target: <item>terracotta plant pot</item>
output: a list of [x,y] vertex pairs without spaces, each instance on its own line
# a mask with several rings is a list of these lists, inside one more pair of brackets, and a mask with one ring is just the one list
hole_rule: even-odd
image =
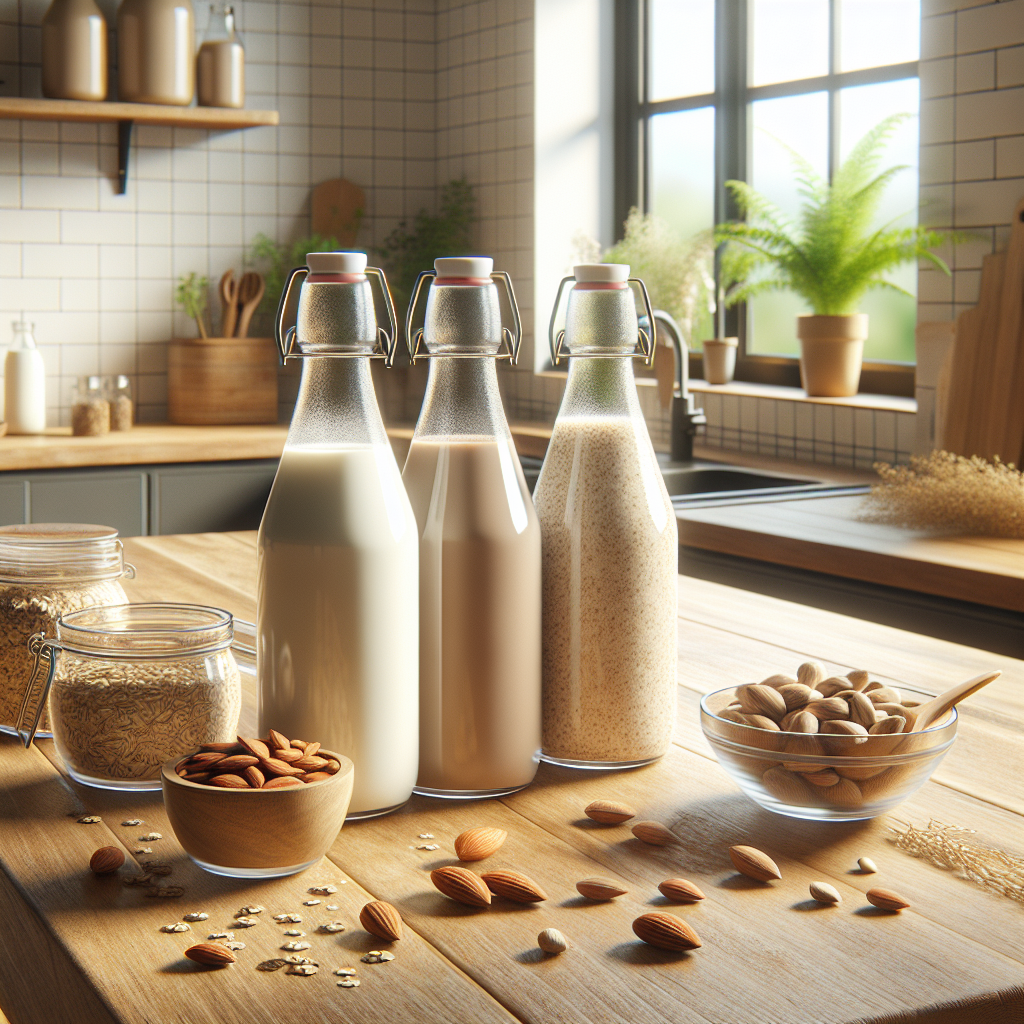
[[707,382],[715,385],[726,384],[732,381],[734,376],[738,347],[738,337],[709,339],[702,342],[703,354],[703,367],[704,377]]
[[797,321],[797,331],[801,344],[800,372],[802,385],[809,396],[828,397],[847,397],[857,393],[862,364],[864,342],[868,333],[868,315],[858,313],[847,315],[799,315]]

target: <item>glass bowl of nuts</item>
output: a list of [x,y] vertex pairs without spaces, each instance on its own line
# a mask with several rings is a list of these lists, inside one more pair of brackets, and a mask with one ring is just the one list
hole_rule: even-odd
[[708,693],[701,701],[701,726],[721,765],[748,796],[765,809],[792,817],[817,820],[852,820],[872,818],[890,810],[918,789],[929,778],[955,740],[958,716],[955,709],[923,731],[907,731],[910,710],[932,698],[929,694],[872,681],[867,671],[855,670],[844,676],[829,677],[818,663],[804,663],[794,677],[776,674],[762,681]]
[[176,758],[162,766],[162,783],[165,808],[176,837],[193,862],[212,873],[241,878],[272,878],[295,874],[318,863],[334,841],[344,823],[352,793],[354,768],[350,758],[320,748],[320,743],[289,739],[273,729],[266,738],[238,737],[236,742],[206,744],[189,756]]

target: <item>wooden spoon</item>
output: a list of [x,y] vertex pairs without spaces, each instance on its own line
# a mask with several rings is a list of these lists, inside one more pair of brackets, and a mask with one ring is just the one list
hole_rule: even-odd
[[238,314],[238,292],[239,286],[235,279],[233,268],[224,273],[220,281],[219,292],[222,309],[222,336],[228,338],[233,337]]
[[982,674],[955,686],[929,701],[917,707],[905,709],[907,724],[904,734],[921,731],[933,724],[958,703],[1000,676],[1001,672],[997,670]]
[[243,274],[238,289],[238,302],[241,307],[241,313],[236,337],[247,338],[251,319],[265,292],[265,283],[261,274],[251,271]]

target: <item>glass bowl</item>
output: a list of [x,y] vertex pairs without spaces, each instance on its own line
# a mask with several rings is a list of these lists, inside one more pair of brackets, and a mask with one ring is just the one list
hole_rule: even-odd
[[[701,727],[720,764],[750,798],[767,810],[797,818],[817,820],[854,820],[872,818],[889,811],[912,794],[929,778],[955,740],[958,717],[955,707],[938,723],[918,733],[861,736],[775,732],[732,722],[717,716],[734,698],[735,686],[706,694],[701,701]],[[902,697],[922,703],[934,696],[900,686]]]

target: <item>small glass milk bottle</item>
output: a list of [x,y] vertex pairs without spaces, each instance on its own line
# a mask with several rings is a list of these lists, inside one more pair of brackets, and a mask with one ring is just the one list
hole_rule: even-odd
[[[429,363],[427,388],[403,474],[420,535],[420,759],[416,793],[442,797],[491,797],[528,786],[535,774],[540,740],[540,529],[502,406],[496,370],[497,358],[517,358],[520,332],[518,313],[508,275],[492,273],[491,258],[437,258],[434,271],[420,274],[410,305],[406,334],[414,362],[423,343]],[[503,328],[494,277],[504,282],[515,322],[515,334]],[[423,331],[412,333],[412,318],[422,283],[431,276]]]
[[565,331],[551,338],[553,361],[569,356],[568,381],[534,495],[543,538],[544,572],[543,607],[543,759],[570,767],[613,768],[641,765],[664,755],[672,738],[676,706],[678,540],[676,519],[639,404],[632,365],[639,338],[642,354],[651,358],[651,340],[639,330],[632,281],[641,287],[648,318],[652,322],[646,291],[625,265],[601,264],[575,267],[575,277],[563,280],[558,296],[571,281]]
[[214,3],[210,7],[209,24],[197,56],[196,72],[198,104],[202,106],[233,108],[243,108],[245,99],[245,85],[244,50],[235,26],[234,6]]

